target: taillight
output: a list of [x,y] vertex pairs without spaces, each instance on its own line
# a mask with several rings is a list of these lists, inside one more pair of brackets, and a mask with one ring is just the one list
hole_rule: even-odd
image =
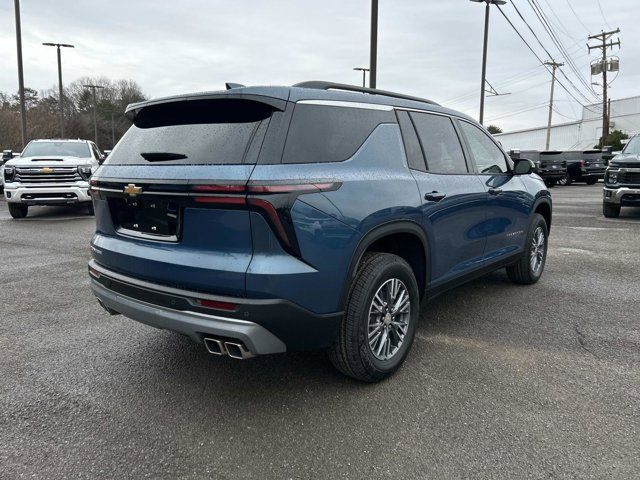
[[261,214],[269,224],[284,249],[299,257],[300,253],[290,215],[290,211],[296,199],[299,195],[335,190],[341,186],[340,182],[326,181],[306,181],[302,182],[286,181],[260,182],[250,182],[246,185],[242,184],[224,184],[194,185],[191,191],[195,193],[194,200],[198,204],[218,205],[222,207],[246,207]]

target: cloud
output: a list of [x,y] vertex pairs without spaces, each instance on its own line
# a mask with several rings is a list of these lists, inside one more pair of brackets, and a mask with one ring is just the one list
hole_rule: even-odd
[[[112,0],[108,1],[36,0],[22,2],[23,47],[26,85],[38,89],[48,89],[57,83],[55,50],[40,45],[44,41],[70,42],[77,48],[63,51],[63,72],[65,83],[89,74],[136,80],[150,97],[221,88],[226,80],[251,84],[288,84],[311,79],[325,79],[358,84],[362,78],[352,67],[368,65],[369,19],[369,0],[348,1],[326,0],[319,2],[284,0],[262,1],[254,0],[222,1],[188,0],[169,2]],[[483,6],[464,0],[448,1],[396,0],[380,2],[378,87],[430,98],[477,117],[482,48]],[[550,77],[524,45],[496,9],[492,8],[488,71],[488,79],[498,90],[512,95],[487,98],[486,117],[506,130],[541,125],[547,121],[544,103],[548,101]],[[588,33],[598,33],[606,25],[595,2],[573,2],[579,21],[565,2],[538,1],[588,83],[589,56],[584,47]],[[639,57],[640,35],[629,12],[637,8],[634,0],[608,0],[606,13],[608,24],[622,28],[621,73],[610,91],[614,98],[636,95],[640,77],[640,67],[629,60]],[[9,1],[0,5],[0,42],[3,54],[0,66],[0,91],[17,91],[17,82],[13,6]],[[556,123],[581,115],[581,107],[558,87]],[[518,6],[557,61],[561,59],[530,8],[521,1]],[[543,59],[548,58],[521,22],[517,24]],[[570,69],[565,67],[568,76],[591,98]],[[515,23],[518,19],[510,4],[503,9]]]

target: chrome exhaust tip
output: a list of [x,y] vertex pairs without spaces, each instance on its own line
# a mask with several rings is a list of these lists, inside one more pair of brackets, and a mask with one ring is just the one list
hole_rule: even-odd
[[207,350],[210,354],[219,355],[223,355],[228,354],[222,341],[212,338],[204,338],[204,343]]
[[245,346],[245,345],[241,343],[231,342],[225,342],[224,347],[226,351],[229,356],[235,359],[246,359],[250,358],[254,356]]

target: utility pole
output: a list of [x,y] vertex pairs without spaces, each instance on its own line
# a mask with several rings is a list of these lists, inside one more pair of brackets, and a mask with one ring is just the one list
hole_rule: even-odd
[[620,47],[620,41],[613,42],[610,38],[611,36],[620,32],[619,27],[615,30],[611,31],[589,36],[587,40],[598,40],[602,43],[594,46],[587,44],[589,54],[592,50],[601,49],[602,53],[602,58],[601,63],[603,78],[603,100],[602,113],[603,121],[601,147],[605,139],[609,134],[609,124],[610,120],[608,112],[608,94],[607,71],[608,67],[607,60],[607,49],[616,46]]
[[97,106],[96,89],[101,89],[105,87],[98,85],[83,85],[83,87],[92,89],[93,105],[93,109],[94,131],[94,137],[96,145],[98,144],[98,140],[97,117]]
[[27,139],[26,114],[26,110],[24,88],[24,79],[23,70],[22,49],[21,28],[20,9],[20,5],[19,0],[14,0],[15,13],[16,33],[17,55],[18,70],[19,90],[20,107],[21,117],[21,125],[22,147],[25,147]]
[[363,88],[366,87],[366,72],[370,71],[370,69],[369,68],[361,67],[356,67],[352,70],[357,71],[362,71],[362,84]]
[[59,114],[60,132],[61,138],[65,138],[64,128],[63,91],[62,77],[61,56],[61,47],[71,48],[75,48],[74,45],[69,44],[65,44],[46,42],[48,43],[42,43],[42,45],[47,46],[55,46],[57,49],[58,80],[59,88]]
[[506,4],[506,0],[471,0],[472,2],[481,3],[486,3],[485,13],[484,32],[483,52],[482,69],[481,90],[479,123],[483,125],[484,115],[485,92],[486,86],[486,71],[487,61],[488,39],[489,24],[490,6],[493,4],[498,6]]
[[545,150],[549,150],[550,144],[550,138],[552,118],[553,106],[554,94],[554,90],[556,75],[556,69],[560,67],[564,66],[564,63],[558,63],[554,61],[548,61],[544,64],[552,67],[552,77],[550,99],[549,105],[548,120],[546,136],[546,145]]
[[377,47],[378,25],[378,0],[372,0],[371,5],[371,22],[370,45],[370,64],[369,87],[372,88],[376,88],[377,66]]
[[115,112],[111,111],[111,126],[112,142],[112,146],[111,144],[112,150],[115,145],[115,130],[114,117],[114,113]]

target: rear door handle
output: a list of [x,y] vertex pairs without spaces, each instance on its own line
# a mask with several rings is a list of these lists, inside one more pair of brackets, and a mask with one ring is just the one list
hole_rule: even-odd
[[442,193],[435,191],[433,191],[433,192],[425,194],[424,199],[428,201],[438,202],[446,197],[446,193]]
[[488,193],[492,195],[498,195],[502,193],[503,191],[502,189],[498,188],[497,188],[491,187],[493,188],[489,188]]

